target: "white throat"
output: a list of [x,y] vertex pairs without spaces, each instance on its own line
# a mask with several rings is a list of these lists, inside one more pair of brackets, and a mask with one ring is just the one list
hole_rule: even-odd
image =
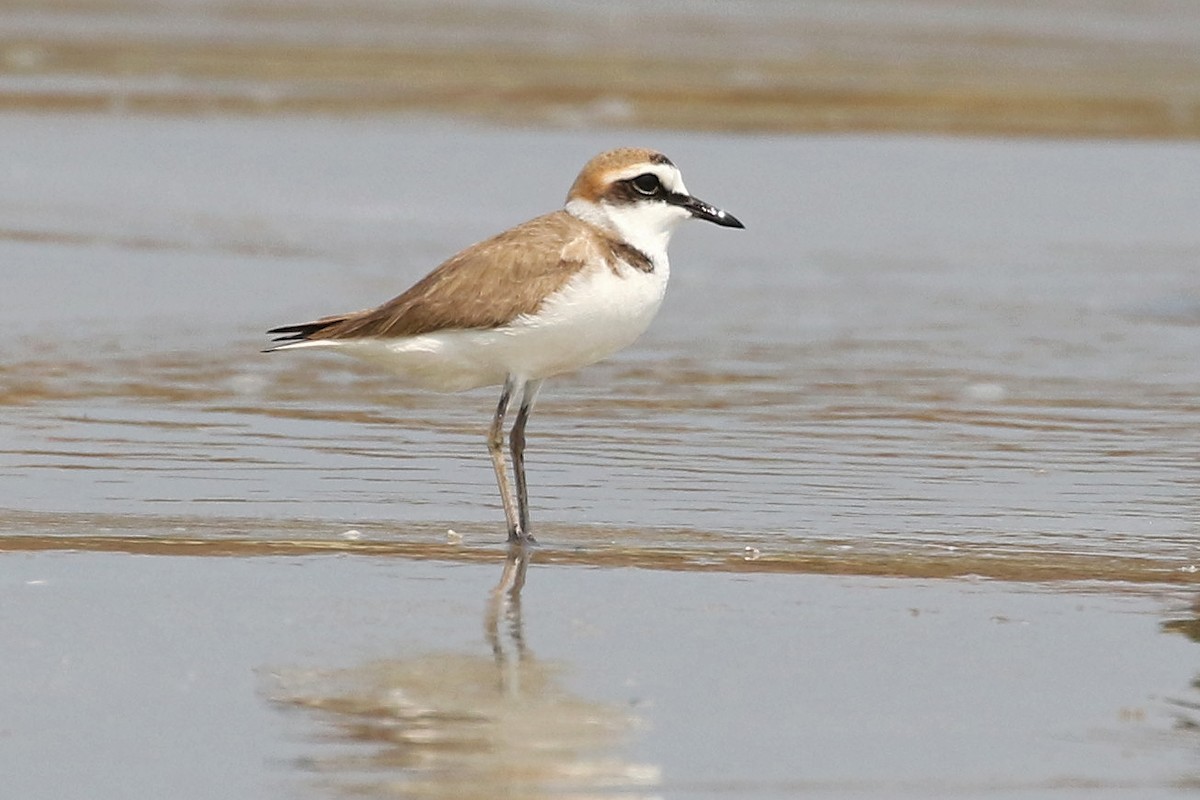
[[605,202],[596,203],[576,198],[566,203],[566,210],[574,216],[614,234],[620,239],[647,255],[657,265],[666,263],[668,242],[677,225],[691,215],[686,210],[659,201],[616,205]]

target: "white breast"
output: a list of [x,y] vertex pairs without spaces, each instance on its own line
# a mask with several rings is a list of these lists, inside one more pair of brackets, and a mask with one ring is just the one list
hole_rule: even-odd
[[644,272],[621,263],[616,271],[606,265],[589,267],[543,304],[536,315],[519,320],[511,329],[523,344],[515,355],[512,372],[529,378],[541,378],[573,370],[603,359],[632,343],[645,331],[661,305],[669,276],[669,266],[663,257],[651,272]]

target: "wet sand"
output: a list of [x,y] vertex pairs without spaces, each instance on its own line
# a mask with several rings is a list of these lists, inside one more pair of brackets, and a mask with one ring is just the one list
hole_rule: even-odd
[[[1,678],[0,763],[8,786],[23,797],[229,796],[622,797],[781,796],[1168,796],[1197,786],[1197,428],[1200,236],[1195,225],[1200,150],[1189,144],[718,135],[509,130],[431,118],[179,118],[97,115],[7,115],[0,130],[13,155],[0,190],[1,315],[7,328],[0,371],[0,634],[9,644]],[[673,241],[670,296],[649,334],[617,359],[549,384],[530,427],[529,465],[539,546],[519,600],[489,594],[506,564],[501,519],[482,440],[494,393],[418,394],[348,360],[260,352],[268,326],[383,300],[463,245],[557,204],[580,162],[596,150],[625,141],[660,146],[682,166],[691,189],[745,219],[745,233],[686,226]]]
[[53,4],[16,1],[0,5],[0,109],[120,111],[185,115],[306,113],[441,112],[527,126],[798,132],[881,131],[1108,137],[1196,138],[1200,131],[1200,9],[1188,0],[1049,2],[952,3],[945,0],[723,4],[502,2],[467,8],[434,3],[266,3],[256,0],[201,3],[184,0],[117,0]]

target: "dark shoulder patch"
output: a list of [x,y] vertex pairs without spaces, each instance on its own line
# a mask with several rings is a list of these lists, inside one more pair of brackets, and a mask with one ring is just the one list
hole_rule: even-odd
[[627,243],[610,240],[609,242],[612,253],[619,259],[635,269],[645,273],[653,272],[654,266],[649,256],[639,249]]

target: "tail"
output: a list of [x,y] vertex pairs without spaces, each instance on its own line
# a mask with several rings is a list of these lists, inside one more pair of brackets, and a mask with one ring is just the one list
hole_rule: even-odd
[[270,335],[278,335],[271,341],[282,343],[262,351],[267,352],[290,348],[317,338],[324,338],[320,334],[344,321],[352,315],[344,314],[319,319],[314,321],[277,327],[266,331]]

